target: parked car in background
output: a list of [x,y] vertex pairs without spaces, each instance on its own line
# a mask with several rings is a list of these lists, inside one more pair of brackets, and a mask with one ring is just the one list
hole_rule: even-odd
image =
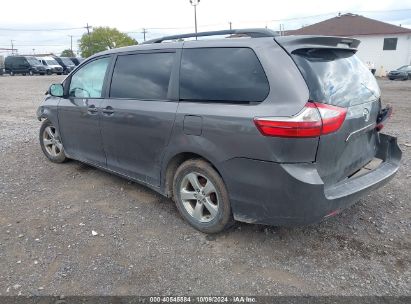
[[0,55],[0,75],[3,75],[4,73],[4,56],[2,55]]
[[84,61],[84,59],[80,57],[70,57],[70,60],[74,62],[73,63],[77,66],[83,61]]
[[16,74],[29,75],[39,74],[43,75],[46,74],[46,69],[35,57],[25,56],[8,56],[5,60],[5,72],[10,74],[12,77]]
[[[230,226],[234,220],[271,225],[297,225],[314,223],[337,214],[392,178],[400,166],[401,151],[395,138],[380,132],[391,112],[391,107],[382,108],[380,91],[375,78],[355,54],[360,41],[352,38],[320,36],[279,36],[267,29],[232,30],[165,37],[141,45],[108,50],[90,57],[61,83],[51,85],[46,98],[37,111],[37,118],[43,121],[39,134],[41,148],[49,160],[59,163],[72,158],[137,181],[174,200],[183,218],[194,227],[203,232],[216,233]],[[162,43],[166,41],[211,34],[216,35],[243,34],[252,39],[235,38]]]
[[411,79],[411,65],[405,65],[395,70],[391,71],[387,74],[387,77],[391,80],[399,79],[404,80],[406,80]]
[[62,75],[63,73],[63,67],[52,57],[48,56],[46,57],[37,57],[37,58],[46,68],[46,73],[49,75],[53,74]]
[[67,57],[60,57],[54,56],[53,58],[57,61],[59,65],[63,67],[63,74],[69,74],[75,68],[75,64]]

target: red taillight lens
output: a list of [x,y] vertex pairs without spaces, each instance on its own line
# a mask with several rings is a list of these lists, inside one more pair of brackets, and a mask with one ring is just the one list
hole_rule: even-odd
[[261,133],[266,136],[287,137],[317,137],[323,134],[328,134],[337,131],[341,126],[345,119],[347,109],[320,103],[308,102],[302,110],[297,115],[290,117],[269,117],[255,118],[254,120],[255,124]]
[[377,125],[376,126],[375,128],[377,132],[379,132],[383,129],[384,125],[384,124],[381,123]]
[[321,116],[322,122],[322,130],[321,134],[328,134],[336,131],[340,128],[344,121],[346,116],[347,110],[346,108],[343,108],[329,105],[320,103],[315,103],[315,104],[319,111]]

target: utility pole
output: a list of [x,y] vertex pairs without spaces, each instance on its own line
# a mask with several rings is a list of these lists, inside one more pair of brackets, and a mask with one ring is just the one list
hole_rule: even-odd
[[283,36],[284,35],[283,30],[284,32],[284,25],[282,24],[278,25],[280,26],[280,36]]
[[197,6],[200,2],[200,0],[190,0],[190,3],[193,7],[194,5],[194,11],[195,27],[195,37],[197,41],[197,23],[196,8]]
[[12,56],[14,53],[14,46],[13,41],[15,40],[11,40],[11,46]]
[[90,35],[90,29],[92,28],[91,24],[89,27],[88,22],[85,28],[87,29],[88,35]]
[[88,49],[90,53],[91,45],[90,30],[92,27],[93,26],[89,26],[88,22],[85,28],[87,29],[88,37]]
[[35,48],[31,49],[33,50],[33,55],[35,55]]
[[229,25],[229,29],[232,30],[232,22],[230,20]]
[[144,42],[146,41],[146,33],[148,33],[148,32],[144,27],[142,30]]
[[70,45],[71,45],[70,49],[72,54],[73,54],[73,43],[72,38],[73,40],[73,35],[68,35],[70,38]]

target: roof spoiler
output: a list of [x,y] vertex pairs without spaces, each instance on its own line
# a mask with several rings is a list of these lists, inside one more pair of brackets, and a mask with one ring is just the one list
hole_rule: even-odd
[[285,49],[290,53],[298,49],[319,48],[330,48],[347,49],[357,51],[358,45],[360,44],[360,40],[352,38],[345,37],[329,36],[304,36],[302,35],[294,36],[283,36],[275,37],[275,40]]
[[275,37],[279,35],[276,32],[268,29],[262,28],[253,28],[249,29],[239,29],[231,30],[211,31],[194,33],[166,36],[150,40],[143,43],[144,44],[160,43],[164,41],[171,40],[175,40],[187,38],[198,37],[214,36],[223,35],[242,35],[247,36],[252,38],[269,37]]

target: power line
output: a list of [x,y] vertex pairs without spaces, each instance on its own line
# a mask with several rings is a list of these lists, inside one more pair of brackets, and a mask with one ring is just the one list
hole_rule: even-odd
[[[0,28],[0,31],[18,31],[23,32],[60,31],[64,31],[79,30],[87,28],[88,24],[86,27],[59,28],[37,29],[30,29],[8,28]],[[270,22],[289,21],[319,17],[335,14],[336,15],[340,12],[330,12],[326,13],[314,15],[297,17],[276,19],[268,20],[241,21],[241,23],[261,22],[265,22],[269,21]],[[406,8],[402,9],[380,10],[369,10],[353,11],[349,11],[352,13],[379,13],[400,12],[411,11],[411,8]],[[183,26],[179,27],[146,27],[145,30],[174,30],[191,28],[193,26]],[[222,25],[225,23],[218,23],[214,24],[206,24],[200,26],[204,27]],[[141,33],[141,31],[129,31],[125,33]],[[91,26],[88,27],[91,28]]]
[[[305,19],[313,18],[322,17],[330,15],[336,15],[342,11],[338,11],[336,12],[331,12],[320,14],[305,16],[286,18],[279,19],[263,20],[249,20],[237,21],[237,23],[246,23],[267,22],[274,22],[289,21]],[[411,8],[406,8],[404,9],[383,10],[355,11],[349,11],[352,13],[377,13],[405,11],[411,11]],[[148,27],[145,29],[154,30],[171,30],[188,29],[193,27],[191,26],[183,26],[179,27]],[[227,23],[216,23],[212,24],[200,24],[201,27],[207,27],[224,25]],[[135,31],[129,31],[128,33],[139,33],[141,32]]]
[[[13,45],[16,46],[54,46],[63,45],[67,45],[67,43],[62,44],[64,43],[58,44],[60,43],[49,44],[45,44],[29,43],[19,43],[15,44],[16,40],[11,40],[13,41]],[[7,45],[7,44],[0,44],[3,46]],[[10,44],[8,44],[8,46],[10,46]]]
[[64,28],[40,29],[26,29],[8,28],[0,28],[1,31],[18,31],[25,32],[48,31],[63,31],[76,30],[83,29],[83,27],[78,27],[80,28]]

